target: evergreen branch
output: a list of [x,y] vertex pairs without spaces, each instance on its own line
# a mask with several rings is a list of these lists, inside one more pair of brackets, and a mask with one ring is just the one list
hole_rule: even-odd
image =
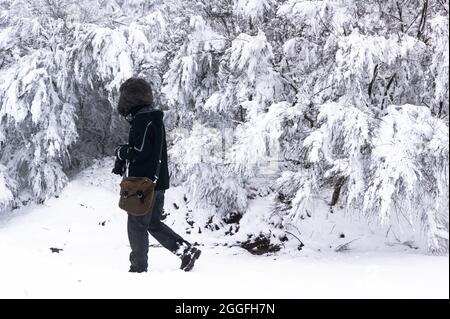
[[446,1],[438,0],[437,1],[438,3],[447,15],[449,14],[448,8],[446,7],[445,2]]
[[295,84],[282,73],[277,70],[277,67],[273,61],[271,61],[272,66],[274,71],[280,76],[280,78],[294,90],[295,94],[298,94],[299,92],[299,90]]
[[292,162],[296,165],[298,165],[302,164],[302,162],[298,160],[286,158],[283,159],[288,162]]
[[402,8],[399,3],[400,2],[396,1],[396,4],[399,16],[400,24],[402,33],[404,33],[405,32],[404,27],[404,25],[402,13],[403,13]]
[[315,15],[319,17],[319,20],[326,30],[336,37],[337,38],[339,38],[339,36],[327,26],[323,20],[322,16],[318,13]]
[[419,17],[421,13],[419,12],[412,21],[406,30],[405,33],[409,33],[408,32],[412,26],[418,18]]
[[334,86],[334,82],[333,84],[329,85],[326,87],[314,93],[312,93],[314,94],[309,97],[312,98],[326,90]]
[[372,79],[370,83],[369,82],[368,93],[369,99],[371,98],[373,89],[373,86],[378,74],[379,64],[376,64],[375,68],[374,69]]
[[304,113],[303,115],[306,120],[310,123],[311,128],[313,128],[315,124],[315,121],[309,117],[307,113]]
[[338,246],[335,250],[335,252],[342,252],[348,250],[350,250],[349,245],[354,242],[360,239],[361,238],[357,238],[355,239],[350,241],[344,244]]
[[297,239],[299,241],[300,245],[304,245],[304,244],[299,237],[298,237],[292,233],[286,230],[285,229],[285,233],[290,235]]
[[425,29],[427,16],[428,6],[428,0],[425,0],[424,3],[421,15],[421,18],[418,29],[417,38],[420,40],[423,36],[424,31]]
[[381,111],[382,110],[384,109],[384,105],[387,98],[388,93],[395,79],[397,74],[395,72],[390,79],[385,89],[384,95],[381,107]]

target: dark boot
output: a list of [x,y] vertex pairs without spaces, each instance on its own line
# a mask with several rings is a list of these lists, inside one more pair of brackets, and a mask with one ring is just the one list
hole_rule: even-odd
[[147,272],[147,269],[141,268],[141,269],[131,266],[129,270],[130,273],[142,273]]
[[186,250],[181,258],[182,261],[180,269],[181,269],[187,272],[191,271],[194,267],[196,260],[200,258],[201,254],[201,250],[198,249],[194,247],[191,247]]

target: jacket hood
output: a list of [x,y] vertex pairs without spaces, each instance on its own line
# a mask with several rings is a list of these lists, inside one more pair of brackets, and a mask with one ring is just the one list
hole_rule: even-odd
[[133,115],[137,112],[142,108],[148,106],[152,107],[153,103],[153,99],[152,90],[150,84],[143,79],[139,78],[130,78],[122,84],[119,90],[120,94],[117,108],[120,115],[124,116]]

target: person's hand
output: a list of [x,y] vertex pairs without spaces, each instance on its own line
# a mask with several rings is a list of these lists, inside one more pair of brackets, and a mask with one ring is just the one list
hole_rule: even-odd
[[112,173],[118,175],[123,176],[125,174],[126,166],[126,162],[118,159],[116,159]]
[[120,146],[116,148],[115,153],[117,159],[123,161],[126,159],[128,159],[128,156],[131,148],[130,147],[128,144],[123,144],[125,145],[120,145]]

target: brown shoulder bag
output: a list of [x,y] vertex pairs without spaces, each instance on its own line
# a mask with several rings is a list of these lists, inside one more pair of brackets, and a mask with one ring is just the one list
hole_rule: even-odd
[[151,212],[155,201],[155,187],[159,176],[161,164],[162,152],[164,137],[164,128],[162,130],[161,146],[154,181],[147,177],[128,177],[128,167],[126,173],[120,184],[120,194],[119,207],[124,210],[130,215],[137,216],[143,216]]

